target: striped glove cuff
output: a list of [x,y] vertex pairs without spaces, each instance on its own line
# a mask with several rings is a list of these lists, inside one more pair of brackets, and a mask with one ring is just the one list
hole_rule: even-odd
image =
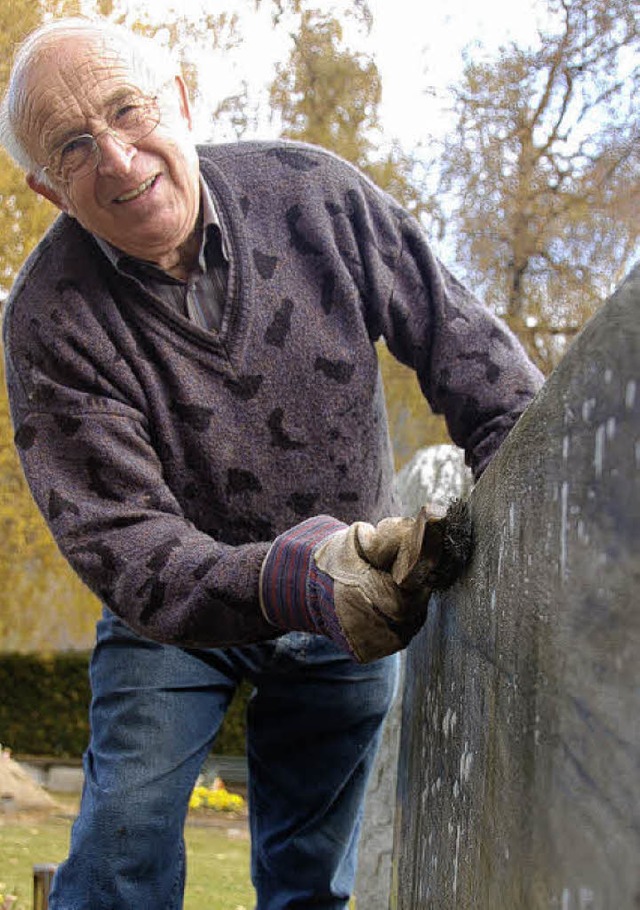
[[333,614],[333,591],[326,588],[328,584],[332,589],[333,581],[328,575],[320,579],[312,557],[316,547],[334,533],[346,527],[344,523],[330,516],[321,515],[309,519],[284,532],[274,541],[262,565],[260,581],[260,602],[263,613],[269,622],[279,628],[289,631],[305,631],[333,636],[323,619],[323,614],[327,609]]

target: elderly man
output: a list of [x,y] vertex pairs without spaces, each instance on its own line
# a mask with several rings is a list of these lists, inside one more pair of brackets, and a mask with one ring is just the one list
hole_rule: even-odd
[[429,590],[406,593],[391,571],[414,529],[411,522],[394,519],[393,470],[374,341],[383,336],[392,352],[415,370],[432,408],[445,414],[451,434],[478,477],[542,381],[517,342],[438,262],[413,219],[351,166],[317,148],[280,142],[194,147],[188,97],[181,76],[158,47],[104,23],[58,19],[30,36],[17,54],[2,111],[2,142],[26,171],[29,185],[63,212],[29,259],[10,294],[4,326],[7,373],[16,442],[31,490],[64,555],[105,605],[91,666],[91,739],[85,758],[85,787],[67,861],[56,872],[50,910],[180,908],[186,868],[182,835],[188,797],[238,682],[247,676],[255,686],[247,723],[253,880],[260,910],[346,907],[352,890],[364,789],[396,681],[396,655],[421,625]]

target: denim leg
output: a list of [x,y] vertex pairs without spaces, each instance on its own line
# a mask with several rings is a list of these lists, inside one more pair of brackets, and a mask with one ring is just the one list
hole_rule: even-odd
[[382,726],[396,690],[398,670],[397,655],[363,666],[338,652],[327,638],[294,632],[273,643],[270,660],[256,678],[256,690],[249,704],[247,735],[250,776],[250,809],[252,844],[252,875],[258,898],[257,910],[345,910],[353,889],[365,789],[381,737]]
[[91,665],[92,700],[90,744],[84,759],[85,782],[78,819],[73,827],[69,858],[57,870],[50,899],[49,910],[178,910],[182,907],[185,872],[183,829],[189,796],[236,687],[235,667],[225,659],[224,652],[192,652],[165,646],[140,638],[107,612],[99,623],[97,643]]

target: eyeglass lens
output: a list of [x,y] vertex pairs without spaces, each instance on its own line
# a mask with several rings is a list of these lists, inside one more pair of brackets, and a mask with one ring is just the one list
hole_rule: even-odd
[[158,125],[160,118],[158,106],[155,99],[144,103],[130,104],[119,108],[107,121],[107,127],[95,136],[88,134],[80,135],[65,143],[51,155],[49,168],[54,175],[63,181],[75,177],[85,176],[93,171],[98,165],[101,153],[97,140],[100,136],[107,132],[125,144],[133,144],[150,134]]

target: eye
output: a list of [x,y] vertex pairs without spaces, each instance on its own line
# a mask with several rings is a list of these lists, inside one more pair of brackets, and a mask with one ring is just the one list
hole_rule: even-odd
[[130,103],[119,107],[116,112],[116,118],[121,118],[126,116],[133,111],[137,110],[138,106],[134,104]]
[[135,123],[139,120],[144,110],[143,106],[139,103],[130,102],[120,106],[115,112],[112,118],[112,123],[114,127],[126,127],[130,124]]
[[93,148],[94,140],[92,136],[88,135],[81,135],[65,143],[61,148],[58,153],[60,164],[63,168],[73,167],[75,163],[83,161],[91,152]]

